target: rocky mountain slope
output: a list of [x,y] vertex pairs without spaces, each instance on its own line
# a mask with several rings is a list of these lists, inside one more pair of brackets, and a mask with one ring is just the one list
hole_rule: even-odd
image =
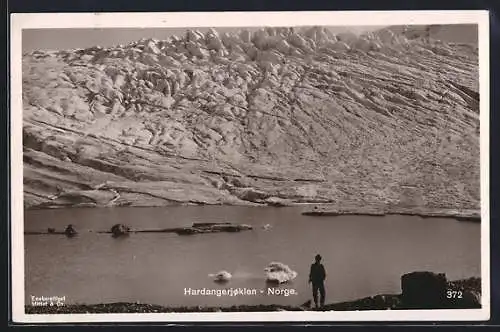
[[37,51],[23,55],[23,131],[25,208],[42,208],[68,206],[160,206],[183,203],[204,204],[256,204],[329,203],[347,208],[373,206],[388,210],[398,207],[468,209],[479,209],[479,110],[477,45],[436,40],[428,30],[399,27],[387,28],[359,36],[347,33],[335,35],[323,27],[299,28],[267,28],[254,32],[227,33],[187,31],[186,35],[162,40],[144,39],[127,45],[60,51]]

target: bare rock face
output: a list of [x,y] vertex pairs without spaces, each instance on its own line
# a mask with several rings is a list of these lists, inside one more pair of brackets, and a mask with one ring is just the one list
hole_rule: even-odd
[[[397,28],[372,32],[363,36],[348,34],[335,35],[322,28],[295,29],[270,28],[252,32],[227,33],[190,31],[184,36],[171,37],[167,40],[144,39],[127,45],[52,52],[38,51],[23,55],[23,130],[25,207],[96,206],[161,206],[175,204],[231,204],[268,205],[270,200],[289,204],[311,202],[333,202],[346,206],[385,206],[472,209],[479,209],[479,106],[477,45],[433,40],[433,31]],[[244,184],[238,186],[226,179],[241,179]],[[451,35],[440,29],[439,36]]]

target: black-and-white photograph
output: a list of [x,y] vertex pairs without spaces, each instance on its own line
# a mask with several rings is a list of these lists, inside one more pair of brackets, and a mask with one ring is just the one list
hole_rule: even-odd
[[228,18],[242,15],[241,25],[221,26],[220,20],[207,25],[191,20],[177,26],[138,26],[132,13],[126,26],[89,25],[19,28],[18,82],[17,105],[19,144],[20,201],[14,199],[13,230],[19,237],[19,276],[22,317],[38,318],[48,314],[64,319],[84,314],[138,313],[159,315],[154,320],[170,320],[168,314],[195,313],[222,320],[227,312],[294,315],[311,314],[314,320],[336,320],[340,314],[379,312],[393,318],[406,312],[427,310],[439,320],[439,313],[466,310],[489,315],[489,294],[485,289],[488,267],[484,257],[485,229],[482,188],[483,133],[483,84],[480,78],[480,23],[440,22],[395,24],[359,19],[355,25],[313,19],[250,22],[246,15],[225,13]]

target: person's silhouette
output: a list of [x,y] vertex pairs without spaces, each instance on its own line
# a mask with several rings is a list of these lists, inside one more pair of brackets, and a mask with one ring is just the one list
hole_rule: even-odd
[[320,297],[320,305],[324,307],[325,299],[325,292],[324,281],[326,278],[326,271],[322,263],[320,263],[322,258],[319,254],[315,256],[315,262],[311,265],[309,277],[309,283],[312,283],[312,289],[313,297],[316,308],[318,308],[318,290]]

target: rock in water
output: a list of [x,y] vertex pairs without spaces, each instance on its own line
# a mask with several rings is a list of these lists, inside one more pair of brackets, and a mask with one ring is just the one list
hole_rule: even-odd
[[447,282],[445,274],[441,273],[438,274],[430,272],[414,272],[406,274],[401,277],[402,297],[402,306],[406,308],[419,309],[424,309],[443,308],[449,306],[446,300]]
[[64,234],[68,237],[73,237],[77,235],[77,231],[74,228],[72,224],[69,224],[66,228]]
[[271,262],[264,270],[266,273],[266,281],[270,283],[275,283],[279,284],[289,282],[295,279],[297,275],[297,272],[293,271],[289,266],[279,262]]
[[[147,39],[125,45],[53,52],[39,51],[24,54],[22,58],[23,94],[23,121],[24,203],[27,208],[73,207],[147,206],[166,206],[179,203],[215,205],[261,205],[282,206],[304,203],[335,202],[349,210],[363,205],[384,209],[388,206],[417,207],[426,206],[480,210],[478,67],[477,42],[467,45],[435,41],[391,27],[365,36],[341,34],[337,37],[323,28],[302,29],[274,28],[230,33],[189,31],[185,36],[171,36],[165,40]],[[245,180],[241,187],[221,178],[222,174]],[[441,183],[454,183],[450,186],[438,186],[431,180],[437,173]],[[87,190],[108,180],[111,186]],[[426,149],[437,144],[439,149]]]
[[181,228],[175,231],[179,235],[189,235],[198,234],[201,232],[200,230],[196,228],[187,227],[185,228]]
[[129,233],[130,229],[128,226],[121,224],[116,224],[111,228],[111,232],[115,238],[121,236],[126,235]]
[[468,309],[469,308],[481,308],[481,296],[480,292],[472,290],[467,290],[463,291],[462,299],[459,301],[457,306],[460,308]]
[[232,277],[231,273],[227,272],[229,271],[222,270],[215,274],[209,274],[209,277],[214,278],[214,281],[217,282],[228,282]]

